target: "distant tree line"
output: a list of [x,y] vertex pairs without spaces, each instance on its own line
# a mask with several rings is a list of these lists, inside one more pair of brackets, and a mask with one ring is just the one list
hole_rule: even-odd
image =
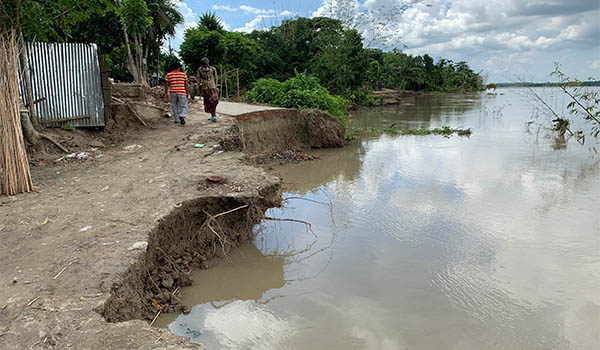
[[[559,87],[559,84],[555,82],[542,82],[538,83],[532,82],[516,82],[512,83],[496,83],[497,87],[505,87],[503,88],[510,87]],[[578,86],[589,87],[595,87],[600,86],[600,81],[591,80],[585,81],[578,82]]]
[[353,100],[361,96],[363,88],[374,89],[388,88],[421,91],[472,91],[482,89],[482,80],[480,75],[472,70],[465,61],[455,62],[445,59],[434,60],[430,55],[416,56],[406,54],[398,50],[386,51],[364,47],[362,35],[356,30],[348,28],[339,20],[324,17],[284,20],[281,25],[269,29],[246,34],[226,31],[214,14],[209,13],[202,16],[197,27],[186,30],[183,43],[180,47],[180,56],[190,73],[195,72],[204,56],[208,57],[214,64],[223,65],[225,71],[240,68],[241,86],[247,88],[260,78],[271,78],[282,82],[301,73],[313,76],[332,93],[344,96]]

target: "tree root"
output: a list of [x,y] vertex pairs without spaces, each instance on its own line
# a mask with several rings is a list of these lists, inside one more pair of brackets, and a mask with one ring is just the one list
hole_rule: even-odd
[[65,153],[71,153],[69,150],[60,143],[54,139],[50,136],[46,134],[40,133],[38,133],[38,136],[43,139],[45,139],[51,142],[52,143],[62,151]]
[[[227,253],[225,247],[226,244],[233,244],[227,241],[226,234],[220,226],[216,218],[232,213],[236,211],[250,207],[251,205],[247,204],[215,215],[212,215],[205,211],[202,211],[208,216],[204,223],[202,227],[207,227],[218,239],[222,249],[223,257],[227,257]],[[219,234],[211,224],[213,222],[215,222],[219,228],[222,234]]]

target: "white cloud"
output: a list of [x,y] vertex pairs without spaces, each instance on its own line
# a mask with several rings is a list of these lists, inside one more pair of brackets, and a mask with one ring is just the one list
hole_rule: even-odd
[[228,5],[221,5],[215,4],[213,5],[212,5],[211,9],[216,10],[228,11],[233,12],[239,10],[236,8],[232,7]]
[[173,2],[177,8],[177,9],[182,15],[184,19],[184,23],[177,26],[176,33],[176,39],[182,40],[185,29],[193,27],[197,25],[197,13],[190,8],[185,1],[177,1],[177,0]]
[[269,27],[269,26],[265,24],[265,20],[273,17],[266,15],[258,15],[253,19],[242,27],[237,28],[232,31],[249,33],[255,30],[263,29]]
[[232,31],[249,33],[255,30],[263,30],[269,28],[278,24],[284,17],[288,17],[295,16],[296,13],[288,10],[278,11],[271,9],[266,10],[262,9],[258,9],[250,6],[244,5],[240,6],[240,10],[250,13],[257,14],[251,21],[247,23],[242,27],[236,28]]
[[240,8],[242,11],[254,14],[271,14],[276,13],[276,11],[272,9],[266,9],[268,10],[263,9],[259,9],[251,6],[245,5],[241,5]]
[[275,15],[284,13],[289,14],[294,14],[290,11],[284,11],[280,12],[274,9],[261,9],[248,5],[241,5],[238,7],[234,7],[227,5],[223,5],[215,4],[210,8],[214,10],[219,10],[233,12],[239,11],[251,14],[260,15]]
[[[343,19],[362,32],[366,43],[372,46],[390,49],[394,47],[402,49],[411,54],[429,54],[435,57],[440,56],[457,60],[464,60],[480,68],[487,67],[494,57],[512,58],[514,63],[524,70],[540,57],[547,59],[551,56],[562,59],[573,60],[566,52],[588,50],[587,57],[581,59],[580,66],[593,55],[592,49],[597,53],[600,46],[600,25],[597,20],[600,16],[600,9],[594,1],[582,0],[563,1],[557,0],[429,0],[422,2],[395,0],[324,0],[323,5],[313,12],[313,16],[326,16]],[[539,73],[537,79],[543,79]],[[551,66],[544,71],[552,70]]]
[[591,62],[590,67],[593,69],[600,69],[600,60],[595,60]]

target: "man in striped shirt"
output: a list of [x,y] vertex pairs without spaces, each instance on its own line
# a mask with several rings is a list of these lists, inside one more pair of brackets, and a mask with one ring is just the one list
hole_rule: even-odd
[[171,71],[167,74],[165,84],[165,96],[167,100],[170,98],[173,113],[175,121],[175,123],[181,123],[181,125],[185,125],[185,118],[187,117],[188,105],[187,101],[188,91],[188,76],[183,72],[181,72],[179,63],[174,63],[171,68]]

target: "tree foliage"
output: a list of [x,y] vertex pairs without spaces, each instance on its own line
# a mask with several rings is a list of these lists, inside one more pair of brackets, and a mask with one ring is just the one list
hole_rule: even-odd
[[209,58],[210,62],[215,65],[221,65],[225,71],[231,71],[239,69],[241,84],[246,86],[256,79],[257,59],[262,53],[261,48],[257,42],[251,39],[248,35],[241,33],[225,31],[221,28],[212,24],[222,22],[213,14],[209,13],[202,15],[198,27],[187,29],[184,35],[184,40],[180,47],[179,54],[188,69],[190,74],[195,74],[198,68],[202,65],[201,60],[205,57]]
[[122,0],[122,6],[119,8],[118,13],[122,22],[126,27],[129,34],[136,36],[146,34],[147,29],[149,28],[153,21],[152,17],[150,15],[150,11],[147,4],[144,0]]
[[59,42],[66,41],[70,36],[72,28],[78,23],[84,21],[91,15],[99,12],[112,5],[110,0],[89,1],[69,0],[2,0],[0,3],[0,26],[5,29],[12,27],[22,32],[25,40],[30,41],[52,41]]

